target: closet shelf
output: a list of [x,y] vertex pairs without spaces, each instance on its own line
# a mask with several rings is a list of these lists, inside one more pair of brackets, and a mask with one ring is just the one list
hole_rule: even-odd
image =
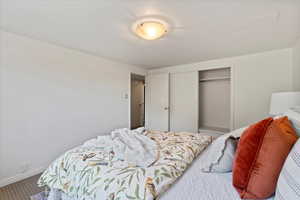
[[201,126],[200,128],[199,126],[199,131],[200,133],[204,132],[204,133],[206,132],[211,133],[222,134],[230,132],[230,129],[226,128],[217,127],[205,126]]
[[226,77],[221,77],[207,78],[199,79],[199,82],[213,81],[222,80],[230,80],[230,77],[224,76]]

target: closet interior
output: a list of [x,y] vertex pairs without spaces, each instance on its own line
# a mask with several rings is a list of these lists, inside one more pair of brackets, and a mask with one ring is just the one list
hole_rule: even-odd
[[216,69],[199,71],[199,112],[198,121],[199,133],[203,132],[207,132],[216,133],[222,134],[230,131],[231,113],[231,72],[230,68],[223,68],[219,69]]

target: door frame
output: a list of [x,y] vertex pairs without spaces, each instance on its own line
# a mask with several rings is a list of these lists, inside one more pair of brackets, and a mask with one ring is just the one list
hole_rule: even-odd
[[129,84],[129,93],[128,97],[129,107],[129,121],[128,128],[131,129],[132,129],[132,109],[131,111],[132,107],[132,80],[143,80],[144,84],[144,125],[145,127],[145,122],[146,114],[145,110],[146,94],[145,85],[146,75],[143,75],[134,73],[130,73]]

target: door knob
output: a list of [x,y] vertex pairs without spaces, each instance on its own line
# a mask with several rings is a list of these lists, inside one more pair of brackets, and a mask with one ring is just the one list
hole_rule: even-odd
[[169,107],[164,107],[164,110],[169,110]]

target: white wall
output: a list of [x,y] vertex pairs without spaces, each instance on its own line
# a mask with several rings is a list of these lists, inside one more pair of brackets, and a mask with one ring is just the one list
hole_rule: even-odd
[[[139,68],[114,62],[94,56],[89,55],[73,50],[67,49],[21,36],[1,31],[0,97],[0,182],[0,186],[39,172],[60,154],[68,149],[81,143],[89,138],[108,133],[112,129],[120,127],[129,127],[129,99],[125,99],[125,94],[130,93],[130,73],[145,74],[146,72]],[[27,168],[26,174],[20,174],[21,170]]]
[[295,91],[300,91],[300,39],[299,39],[293,49],[293,87]]
[[269,109],[269,103],[272,92],[285,91],[292,90],[292,49],[284,49],[249,55],[236,57],[189,64],[164,68],[150,71],[149,74],[162,73],[166,72],[173,73],[185,72],[190,71],[194,71],[224,67],[232,67],[233,90],[233,108],[234,112],[233,121],[233,128],[237,128],[259,120],[268,115]]

